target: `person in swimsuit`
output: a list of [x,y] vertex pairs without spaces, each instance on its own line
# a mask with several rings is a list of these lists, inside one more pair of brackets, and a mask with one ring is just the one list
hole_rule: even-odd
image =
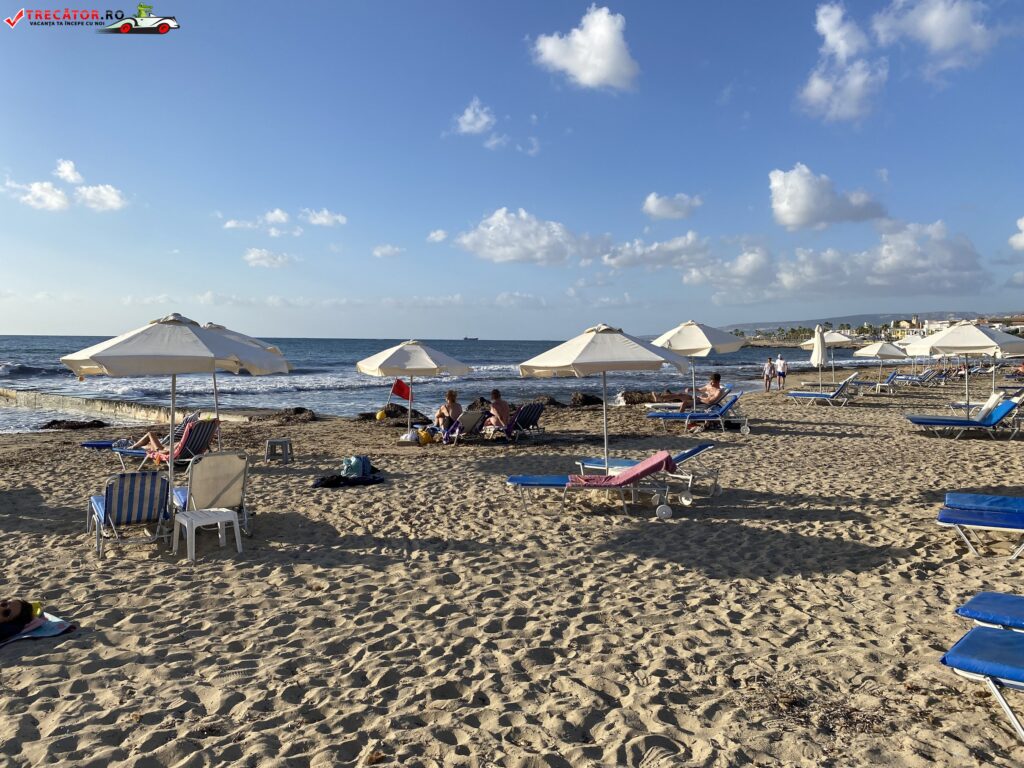
[[449,430],[454,422],[459,419],[463,412],[463,408],[457,401],[457,392],[454,390],[447,390],[445,402],[436,412],[434,422],[437,427],[443,430]]
[[502,398],[499,390],[495,389],[491,391],[490,415],[485,422],[485,426],[507,427],[511,416],[510,407]]

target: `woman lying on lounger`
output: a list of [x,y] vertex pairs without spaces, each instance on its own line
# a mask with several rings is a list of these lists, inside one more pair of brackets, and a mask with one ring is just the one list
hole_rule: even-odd
[[[697,389],[697,397],[696,402],[702,405],[713,405],[719,401],[724,393],[724,389],[721,384],[720,374],[716,372],[712,374],[707,384]],[[690,390],[677,393],[669,391],[662,393],[651,392],[655,402],[680,402],[680,411],[683,412],[694,406],[694,398]]]

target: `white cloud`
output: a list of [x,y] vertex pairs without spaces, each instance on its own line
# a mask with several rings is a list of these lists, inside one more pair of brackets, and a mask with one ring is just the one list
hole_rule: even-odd
[[456,244],[477,256],[497,263],[514,262],[524,262],[548,265],[565,263],[569,257],[579,254],[584,243],[559,222],[540,220],[523,209],[513,212],[503,206],[481,221],[474,229],[456,236]]
[[983,19],[988,9],[985,3],[974,0],[892,0],[889,6],[872,18],[872,26],[879,44],[891,45],[905,38],[922,44],[931,58],[925,72],[932,76],[942,71],[971,65],[994,45],[999,35],[997,31],[986,26]]
[[508,144],[509,139],[508,135],[492,133],[484,142],[484,147],[491,150],[502,148]]
[[53,173],[54,176],[70,184],[81,184],[84,179],[77,170],[73,161],[62,159],[58,159],[56,168]]
[[290,218],[288,213],[279,208],[277,208],[265,213],[262,218],[265,223],[273,225],[278,224],[287,224]]
[[461,114],[455,117],[456,123],[456,131],[461,134],[469,134],[473,135],[485,133],[496,124],[496,119],[490,108],[482,104],[479,98],[475,96]]
[[643,210],[651,219],[687,219],[697,207],[701,207],[703,200],[698,196],[690,196],[683,193],[679,193],[671,197],[661,196],[652,191],[646,198],[643,204]]
[[607,9],[592,5],[582,18],[580,24],[567,34],[540,35],[534,43],[534,55],[537,62],[549,70],[563,72],[578,85],[591,88],[605,87],[625,89],[630,87],[639,71],[637,63],[631,56],[624,37],[625,19],[621,14],[613,14]]
[[1020,251],[1024,251],[1024,216],[1016,221],[1016,223],[1019,231],[1010,237],[1008,241],[1010,246],[1015,250]]
[[844,8],[838,4],[823,4],[818,7],[816,14],[816,29],[823,39],[818,63],[798,95],[807,112],[829,121],[856,121],[867,115],[871,108],[871,100],[886,82],[888,75],[888,61],[883,58],[873,61],[854,57],[868,49],[870,43],[855,21],[844,19]]
[[445,241],[449,234],[443,229],[437,229],[430,232],[426,238],[428,242],[435,243],[440,243]]
[[124,296],[121,300],[122,304],[129,306],[141,306],[162,305],[171,304],[172,298],[167,294],[161,294],[152,296],[136,296],[130,295]]
[[77,201],[95,211],[99,212],[120,210],[127,205],[127,201],[120,190],[108,184],[89,186],[80,186],[76,188],[75,193]]
[[885,216],[885,208],[865,193],[859,191],[838,193],[827,175],[816,176],[805,164],[797,163],[791,171],[773,170],[769,174],[772,210],[776,221],[791,231],[804,228],[823,228],[833,223],[867,221]]
[[38,182],[32,182],[27,185],[21,185],[9,180],[5,182],[5,187],[17,193],[25,193],[18,196],[18,201],[37,209],[55,211],[67,209],[69,205],[68,198],[64,191],[56,187],[53,183],[48,181]]
[[343,225],[347,223],[347,217],[340,213],[334,213],[325,208],[318,211],[307,209],[302,209],[301,215],[304,220],[311,225],[332,227],[336,225]]
[[405,249],[392,244],[382,244],[374,247],[371,254],[376,258],[384,258],[396,256],[402,253]]
[[699,237],[697,233],[691,230],[684,235],[665,241],[647,244],[639,239],[613,246],[610,250],[602,255],[602,261],[605,265],[614,269],[619,269],[639,266],[651,268],[670,267],[685,268],[703,261],[708,255],[708,241]]
[[869,46],[868,38],[854,21],[844,19],[844,7],[839,4],[823,4],[818,7],[816,13],[816,30],[823,39],[821,51],[823,55],[832,56],[838,63],[843,63],[867,50]]
[[296,260],[292,256],[282,253],[276,253],[266,249],[254,248],[248,248],[242,258],[250,267],[269,268],[280,268]]
[[515,291],[498,293],[493,302],[494,305],[505,309],[539,309],[548,307],[547,301],[543,297],[539,297],[532,294]]
[[259,226],[256,222],[241,220],[229,219],[223,224],[223,228],[228,229],[254,229]]
[[269,236],[274,238],[282,236],[287,233],[283,230],[274,227],[270,227],[267,229],[267,233]]
[[989,282],[972,242],[961,236],[949,236],[944,224],[939,220],[931,225],[890,222],[876,246],[859,252],[847,252],[832,248],[823,250],[797,249],[791,258],[776,259],[762,247],[748,248],[734,261],[709,262],[688,272],[684,277],[685,283],[711,286],[714,303],[746,303],[814,296],[855,295],[862,294],[903,296],[922,295],[956,295],[978,290]]
[[529,136],[525,145],[517,145],[517,150],[531,157],[535,157],[539,154],[541,149],[539,140],[533,136]]

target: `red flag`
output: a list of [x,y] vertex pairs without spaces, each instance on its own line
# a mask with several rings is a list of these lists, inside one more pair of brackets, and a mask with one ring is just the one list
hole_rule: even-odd
[[412,398],[412,394],[409,385],[405,383],[402,379],[396,379],[396,380],[391,390],[391,394],[411,402]]

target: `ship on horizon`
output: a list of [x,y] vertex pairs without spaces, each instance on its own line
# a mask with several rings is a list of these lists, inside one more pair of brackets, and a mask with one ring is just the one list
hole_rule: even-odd
[[464,341],[477,341],[480,339],[477,337],[468,337],[468,336],[463,338]]

